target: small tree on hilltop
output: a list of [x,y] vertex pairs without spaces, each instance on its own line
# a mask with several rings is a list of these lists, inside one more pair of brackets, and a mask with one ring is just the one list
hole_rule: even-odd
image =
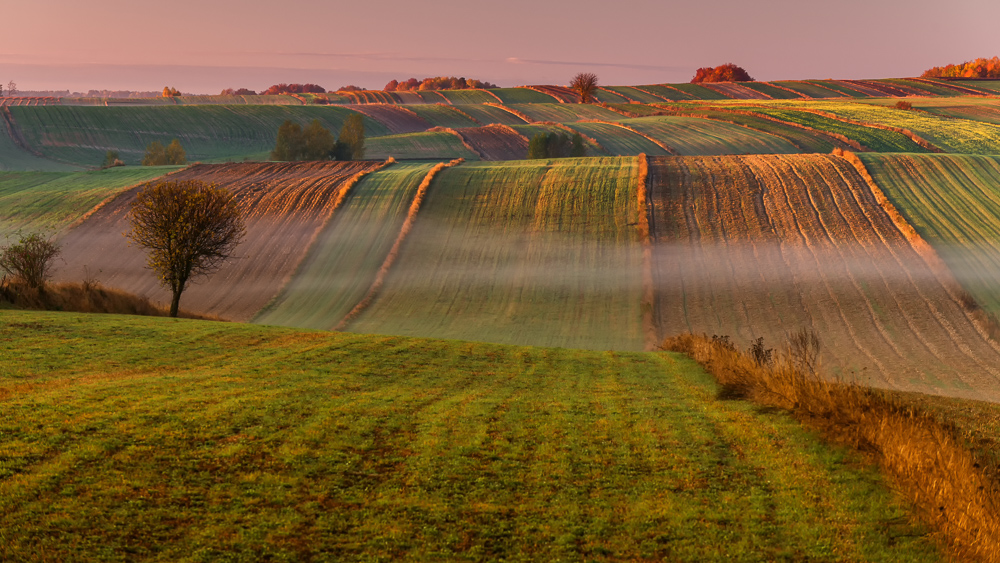
[[181,295],[190,280],[213,273],[230,257],[246,233],[244,219],[236,201],[227,190],[198,181],[148,183],[134,200],[128,216],[132,229],[125,235],[133,242],[148,250],[147,265],[155,271],[162,284],[172,292],[170,316],[177,317]]
[[287,119],[279,128],[275,147],[271,154],[271,159],[278,161],[291,161],[298,160],[303,148],[303,138],[302,129],[300,125]]
[[10,275],[20,279],[29,287],[39,290],[44,290],[45,283],[48,278],[53,259],[59,254],[60,250],[56,244],[49,241],[38,234],[21,235],[17,244],[0,247],[0,267]]
[[318,119],[314,119],[302,132],[303,140],[303,160],[327,160],[331,158],[334,152],[336,142],[330,130],[324,127]]
[[592,73],[579,73],[571,80],[570,87],[580,95],[580,103],[589,103],[593,93],[598,84],[598,77]]
[[125,166],[125,163],[120,159],[119,152],[114,150],[107,150],[104,161],[102,165],[102,169],[105,169],[114,167]]

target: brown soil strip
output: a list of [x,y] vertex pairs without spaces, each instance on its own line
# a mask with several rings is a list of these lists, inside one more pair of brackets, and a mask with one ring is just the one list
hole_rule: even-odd
[[379,270],[368,292],[354,308],[334,327],[333,331],[340,331],[345,329],[349,323],[365,310],[377,296],[382,287],[390,269],[394,263],[407,236],[415,223],[421,204],[433,179],[441,170],[460,164],[465,161],[460,158],[447,163],[439,163],[430,170],[419,186],[409,209],[407,216],[396,240]]
[[458,129],[457,133],[463,138],[464,142],[485,160],[493,161],[506,160],[515,160],[524,158],[527,153],[529,142],[528,138],[517,132],[512,127],[496,124],[490,126]]
[[431,124],[409,109],[402,105],[373,103],[361,105],[346,105],[348,109],[361,113],[383,124],[394,134],[422,132],[430,128]]
[[438,126],[428,130],[428,132],[445,132],[453,135],[459,139],[463,146],[471,152],[477,155],[481,159],[485,160],[484,156],[472,145],[465,138],[462,133],[452,128],[442,127]]
[[533,85],[531,86],[524,86],[524,88],[528,89],[551,96],[556,99],[560,103],[575,103],[579,102],[579,95],[571,89],[565,87],[548,85]]
[[764,82],[761,84],[766,84],[777,89],[793,94],[802,99],[811,99],[811,96],[806,95],[805,93],[794,90],[778,84],[768,82]]
[[443,104],[436,104],[449,109],[447,110],[453,111],[459,114],[468,119],[474,123],[482,125],[482,123],[478,120],[456,106],[450,106]]

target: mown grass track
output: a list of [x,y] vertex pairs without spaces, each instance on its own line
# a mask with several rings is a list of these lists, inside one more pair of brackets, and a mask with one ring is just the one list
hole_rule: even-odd
[[949,283],[949,273],[935,270],[914,250],[879,205],[860,176],[847,161],[828,155],[794,155],[790,156],[679,157],[651,159],[650,176],[654,242],[654,270],[659,327],[663,336],[688,331],[732,336],[742,347],[758,336],[776,344],[784,341],[785,335],[802,327],[812,329],[822,338],[825,371],[875,386],[972,398],[997,398],[999,355],[995,344],[985,339]]
[[899,561],[940,561],[924,531],[911,527],[881,480],[841,452],[828,450],[790,418],[739,402],[716,400],[717,387],[695,363],[674,354],[593,352],[345,334],[315,333],[242,325],[105,316],[0,312],[0,559],[47,562],[278,560],[313,561],[452,560]]

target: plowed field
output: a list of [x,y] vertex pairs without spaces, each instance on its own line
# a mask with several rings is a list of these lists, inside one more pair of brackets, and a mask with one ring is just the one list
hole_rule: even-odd
[[949,287],[950,274],[933,269],[910,245],[876,201],[866,183],[847,161],[828,155],[685,157],[651,159],[650,173],[657,319],[662,335],[688,330],[731,336],[742,347],[759,335],[772,345],[783,343],[786,334],[803,327],[816,331],[823,344],[821,359],[828,371],[875,386],[998,400],[1000,356],[995,345],[985,340]]
[[[180,307],[193,311],[217,315],[234,320],[247,320],[277,294],[298,265],[315,237],[330,216],[343,183],[357,173],[373,170],[380,164],[372,161],[346,163],[305,163],[198,165],[173,175],[172,180],[197,179],[226,187],[238,198],[247,218],[247,235],[231,259],[217,273],[185,290]],[[65,263],[58,266],[57,279],[78,281],[88,274],[104,285],[146,295],[157,301],[169,302],[169,293],[161,287],[153,273],[145,268],[145,254],[140,248],[129,245],[122,233],[129,229],[126,214],[139,188],[124,192],[60,239]]]
[[642,251],[638,241],[636,184],[638,168],[634,158],[589,158],[492,163],[468,163],[442,171],[430,186],[415,223],[377,299],[346,329],[353,332],[402,334],[582,348],[642,350],[643,346],[640,305]]
[[389,104],[364,104],[344,106],[368,116],[384,125],[390,132],[395,134],[404,133],[421,132],[430,128],[433,125],[404,106],[400,106]]
[[484,127],[463,128],[458,130],[459,134],[486,160],[514,160],[526,158],[528,149],[528,139],[509,126],[491,125]]

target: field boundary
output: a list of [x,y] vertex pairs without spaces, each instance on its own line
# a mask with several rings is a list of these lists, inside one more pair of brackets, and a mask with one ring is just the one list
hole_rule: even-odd
[[444,132],[449,133],[457,137],[461,142],[463,146],[482,160],[486,160],[483,154],[470,144],[467,140],[460,132],[453,128],[436,126],[430,129],[426,132]]
[[170,176],[183,172],[194,166],[193,164],[180,169],[168,172],[153,179],[128,186],[115,193],[110,195],[97,204],[72,223],[63,229],[64,233],[69,231],[78,226],[88,219],[107,205],[131,191],[145,185],[163,181]]
[[436,105],[447,108],[450,110],[454,111],[478,125],[483,125],[480,121],[459,108],[459,107],[452,105],[451,106],[441,103]]
[[359,302],[332,330],[341,331],[352,321],[366,309],[377,296],[383,285],[390,269],[398,256],[400,250],[415,222],[420,208],[427,191],[435,176],[444,169],[459,165],[465,161],[461,157],[446,163],[440,163],[434,166],[425,176],[418,188],[396,240],[387,255],[366,295]]
[[892,126],[851,119],[821,110],[809,109],[798,110],[796,107],[796,111],[802,111],[825,117],[854,125],[878,129],[886,130],[899,133],[909,138],[918,145],[934,153],[945,153],[945,151],[907,129]]
[[535,123],[535,120],[526,114],[515,109],[507,106],[502,103],[497,104],[495,103],[485,103],[484,105],[498,108],[503,110],[523,120],[526,124],[530,124]]
[[[732,109],[716,106],[707,106],[708,109],[718,110],[722,112],[748,116],[766,120],[785,125],[828,136],[860,152],[873,152],[870,148],[866,147],[856,140],[849,138],[842,134],[818,129],[806,125],[784,120],[778,118],[748,110],[740,110]],[[757,107],[751,105],[748,107]],[[668,110],[670,108],[663,108]]]
[[642,315],[642,327],[644,338],[644,348],[649,351],[656,350],[659,344],[659,332],[655,319],[655,287],[652,269],[652,248],[650,218],[651,212],[649,193],[649,173],[648,158],[646,154],[640,153],[637,158],[639,168],[637,180],[638,220],[637,224],[642,251],[642,294],[640,304]]
[[670,155],[675,156],[679,156],[680,154],[676,149],[643,132],[639,131],[632,127],[621,123],[599,120],[581,120],[580,123],[596,123],[605,124],[621,128],[641,136],[663,149]]

